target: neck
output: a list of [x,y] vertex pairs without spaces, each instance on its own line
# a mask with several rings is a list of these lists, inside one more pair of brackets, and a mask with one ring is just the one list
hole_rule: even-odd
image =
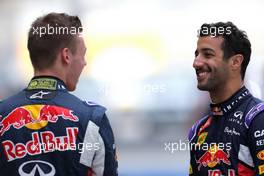
[[215,104],[223,102],[228,99],[243,86],[243,81],[238,81],[236,82],[230,82],[230,84],[228,84],[222,87],[219,87],[219,88],[212,91],[209,91],[210,95],[210,96],[212,103],[217,103]]
[[62,72],[61,74],[59,71],[44,70],[38,71],[40,70],[34,70],[34,76],[52,76],[56,77],[60,79],[65,83],[66,81],[65,75],[64,77]]

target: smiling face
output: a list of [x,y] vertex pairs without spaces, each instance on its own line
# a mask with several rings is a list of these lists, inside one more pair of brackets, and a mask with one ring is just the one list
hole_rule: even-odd
[[201,90],[210,91],[208,92],[218,90],[225,87],[230,77],[230,73],[229,60],[225,60],[223,57],[224,54],[222,49],[221,48],[222,42],[224,41],[223,37],[216,37],[206,36],[204,37],[199,37],[197,44],[197,48],[195,52],[195,58],[193,64],[193,66],[196,72],[198,83],[197,87]]

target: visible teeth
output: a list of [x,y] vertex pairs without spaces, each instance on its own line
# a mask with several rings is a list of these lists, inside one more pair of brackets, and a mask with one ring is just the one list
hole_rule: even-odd
[[199,76],[205,76],[206,74],[206,72],[202,72],[197,75]]

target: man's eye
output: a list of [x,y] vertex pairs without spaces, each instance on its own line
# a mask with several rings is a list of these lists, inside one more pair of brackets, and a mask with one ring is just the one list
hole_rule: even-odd
[[214,56],[213,54],[209,53],[204,53],[204,56],[207,58]]
[[197,52],[199,51],[195,51],[195,57],[197,57],[199,53]]

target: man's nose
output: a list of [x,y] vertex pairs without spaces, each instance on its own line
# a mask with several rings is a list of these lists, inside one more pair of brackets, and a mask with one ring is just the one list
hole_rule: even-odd
[[203,62],[199,56],[199,55],[195,57],[193,64],[193,68],[196,68],[194,69],[201,67],[202,67],[203,63]]

